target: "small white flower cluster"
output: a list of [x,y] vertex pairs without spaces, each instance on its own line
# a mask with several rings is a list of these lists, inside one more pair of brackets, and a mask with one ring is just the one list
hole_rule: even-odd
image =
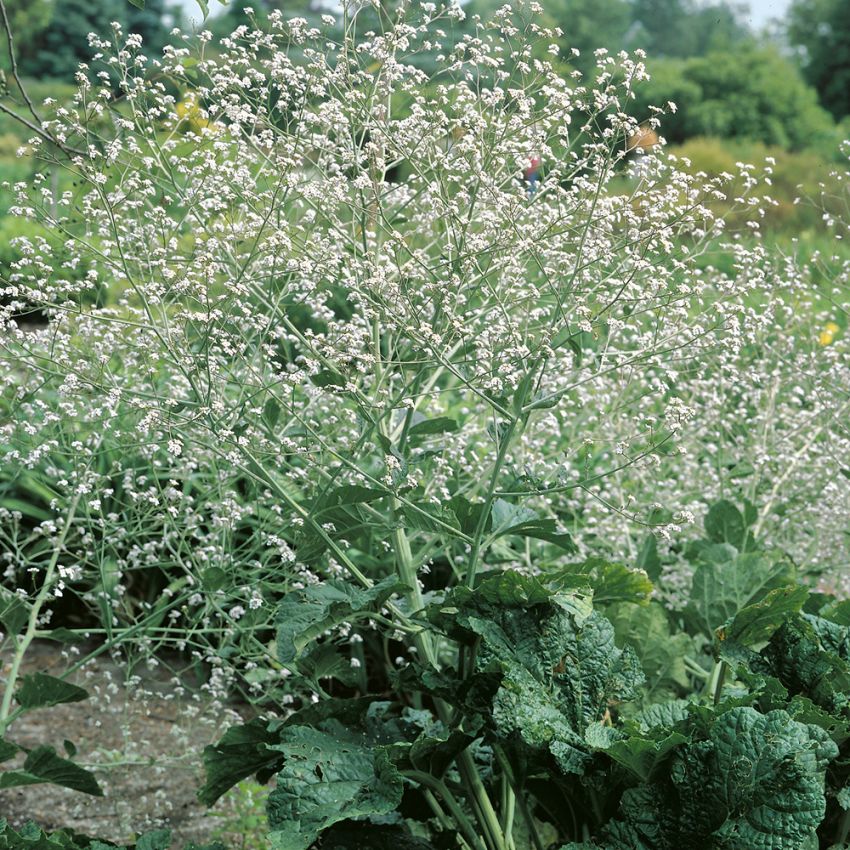
[[[12,409],[1,427],[4,469],[40,483],[36,521],[3,522],[7,583],[50,562],[41,542],[59,553],[56,591],[77,593],[93,615],[125,627],[164,605],[183,640],[217,662],[214,689],[233,681],[235,671],[213,652],[222,639],[237,640],[246,621],[268,625],[278,596],[333,575],[354,580],[350,552],[364,550],[377,566],[411,561],[417,574],[441,558],[457,569],[480,558],[452,500],[524,499],[536,515],[551,516],[585,548],[602,547],[629,559],[656,502],[673,512],[659,532],[672,536],[701,516],[708,502],[733,488],[760,507],[759,529],[807,560],[846,566],[848,494],[835,475],[835,457],[848,457],[846,343],[818,346],[810,328],[823,317],[812,275],[729,236],[710,206],[735,178],[744,209],[759,178],[746,164],[727,179],[690,176],[660,146],[643,151],[638,168],[627,144],[641,126],[626,113],[633,87],[647,77],[641,56],[598,54],[595,75],[566,78],[544,56],[556,55],[558,33],[524,23],[509,5],[452,42],[439,27],[464,15],[457,5],[430,4],[354,44],[274,13],[263,28],[241,27],[212,52],[186,42],[147,62],[132,35],[114,47],[95,38],[107,78],[81,73],[75,103],[57,107],[46,127],[56,139],[85,150],[70,163],[80,187],[54,198],[45,175],[16,188],[15,215],[36,221],[39,235],[23,236],[0,309],[0,396]],[[723,238],[735,270],[729,275],[709,265],[704,252]],[[154,573],[169,577],[154,604],[133,592]],[[436,54],[440,72],[429,83],[416,57]],[[532,556],[501,551],[499,556],[533,570]],[[408,553],[395,532],[404,523],[417,543]],[[832,269],[836,288],[847,287],[850,268]],[[48,324],[28,326],[20,318],[36,309]],[[110,113],[115,78],[124,104]],[[535,162],[542,168],[535,184],[523,176]],[[41,557],[32,560],[30,534],[38,535]],[[245,639],[246,658],[267,654]],[[48,167],[52,154],[33,146]]]

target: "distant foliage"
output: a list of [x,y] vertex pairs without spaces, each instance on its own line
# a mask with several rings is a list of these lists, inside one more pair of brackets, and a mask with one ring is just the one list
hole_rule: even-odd
[[677,107],[676,113],[667,116],[662,123],[662,133],[669,142],[679,143],[694,136],[711,136],[746,139],[797,151],[830,136],[832,129],[830,117],[818,104],[816,92],[803,81],[794,66],[772,49],[749,47],[734,52],[715,52],[704,57],[653,62],[648,66],[653,80],[637,92],[633,113],[640,118],[648,117],[651,105],[673,101]]
[[803,71],[806,78],[818,91],[823,105],[837,118],[850,115],[850,4],[844,0],[794,0],[790,10],[788,36],[791,43],[803,48]]

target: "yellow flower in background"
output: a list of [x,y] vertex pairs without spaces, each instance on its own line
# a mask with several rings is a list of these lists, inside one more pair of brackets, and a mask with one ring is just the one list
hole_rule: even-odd
[[820,333],[818,339],[820,346],[828,346],[834,341],[836,334],[840,331],[840,327],[834,322],[828,321]]

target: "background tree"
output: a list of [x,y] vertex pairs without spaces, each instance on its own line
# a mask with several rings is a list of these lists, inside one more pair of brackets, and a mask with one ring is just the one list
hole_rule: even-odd
[[724,139],[743,138],[795,150],[829,139],[832,129],[831,117],[818,105],[816,92],[803,81],[794,66],[772,49],[749,47],[735,52],[717,52],[684,60],[664,60],[650,64],[651,81],[637,90],[634,113],[640,120],[649,117],[651,105],[662,106],[670,100],[678,106],[677,113],[665,116],[662,127],[663,134],[670,142],[679,143],[694,136],[716,136]]
[[[54,0],[6,0],[5,6],[19,59],[25,57],[43,30],[50,24],[54,9]],[[0,68],[8,69],[9,65],[8,53],[6,45],[5,32],[0,38]]]
[[632,7],[634,25],[630,37],[630,43],[647,51],[650,56],[671,56],[682,57],[697,56],[747,40],[751,35],[740,19],[736,10],[724,1],[705,6],[695,4],[692,0],[634,0]]
[[794,0],[790,9],[788,23],[788,38],[791,43],[801,48],[803,75],[817,90],[822,104],[837,118],[850,115],[850,2],[846,0]]

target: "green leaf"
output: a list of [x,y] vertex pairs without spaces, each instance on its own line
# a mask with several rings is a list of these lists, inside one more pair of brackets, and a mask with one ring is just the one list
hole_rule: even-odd
[[300,659],[298,666],[299,672],[312,682],[318,683],[322,680],[333,678],[345,685],[352,686],[357,683],[357,671],[352,667],[350,659],[343,656],[333,644],[324,643],[316,646]]
[[137,8],[141,9],[145,9],[145,0],[128,0],[131,4]]
[[269,398],[264,405],[262,413],[262,420],[268,429],[273,431],[279,420],[281,409],[279,403],[273,398]]
[[739,550],[743,549],[747,529],[743,515],[734,504],[723,499],[711,506],[704,520],[705,529],[709,539],[716,543],[727,543]]
[[555,587],[566,589],[585,587],[592,588],[594,605],[607,605],[619,602],[648,602],[653,590],[652,583],[643,571],[630,569],[622,563],[608,561],[602,558],[589,558],[583,562],[569,565],[557,571],[546,574]]
[[683,632],[671,633],[668,617],[664,608],[659,602],[651,602],[647,605],[620,604],[606,610],[606,614],[614,626],[618,646],[630,646],[638,657],[646,679],[643,691],[642,705],[647,705],[655,701],[669,699],[689,689],[690,683],[684,658],[689,655],[696,654],[692,638]]
[[43,673],[36,673],[22,677],[20,689],[15,693],[15,699],[23,709],[27,710],[86,700],[89,695],[86,690],[63,680]]
[[675,749],[689,740],[686,736],[674,730],[657,739],[653,739],[639,736],[629,736],[623,735],[610,742],[600,742],[599,750],[603,752],[610,758],[628,770],[641,781],[648,781]]
[[171,846],[171,831],[167,829],[160,829],[145,834],[139,837],[136,844],[135,850],[168,850]]
[[292,591],[286,595],[279,605],[276,618],[277,628],[277,648],[279,660],[284,664],[289,664],[299,657],[305,647],[325,632],[342,623],[366,616],[381,608],[393,594],[407,589],[395,577],[390,576],[369,588],[361,589],[344,582],[329,581]]
[[322,850],[435,850],[434,845],[423,839],[413,836],[407,826],[393,825],[383,825],[352,821],[332,826],[322,837]]
[[702,552],[694,574],[691,592],[686,612],[690,625],[708,637],[713,638],[717,629],[733,619],[740,611],[765,597],[770,590],[794,583],[793,567],[782,561],[774,561],[763,553],[737,553],[725,548],[710,548]]
[[391,814],[401,803],[403,788],[402,778],[390,760],[385,747],[362,746],[341,731],[331,734],[312,728],[298,726],[281,729],[280,743],[274,746],[283,756],[283,765],[277,777],[277,787],[270,793],[267,803],[268,822],[271,829],[270,845],[273,850],[305,850],[330,826],[343,820]]
[[16,745],[0,737],[0,763],[4,762],[15,756],[19,751],[19,747]]
[[199,801],[210,807],[232,787],[245,778],[262,771],[271,775],[281,763],[281,755],[269,748],[280,740],[268,720],[256,718],[243,725],[230,727],[216,744],[205,748],[203,754],[206,781],[198,793]]
[[16,594],[0,586],[0,623],[8,634],[17,635],[28,622],[31,607],[29,603]]
[[556,521],[552,519],[540,519],[533,510],[519,506],[513,505],[501,499],[495,499],[491,511],[492,534],[495,536],[514,535],[543,540],[552,543],[569,552],[574,552],[578,550],[570,534],[558,533]]
[[22,769],[8,771],[0,774],[0,789],[13,787],[48,783],[65,787],[95,796],[102,796],[102,791],[92,773],[57,755],[54,747],[40,746],[32,750],[27,756]]
[[431,621],[464,643],[478,645],[475,674],[458,693],[461,701],[489,715],[484,724],[488,734],[503,742],[521,743],[530,756],[549,754],[564,773],[582,773],[591,757],[583,737],[588,726],[602,719],[610,703],[633,697],[643,678],[632,651],[615,647],[613,626],[591,608],[583,596],[552,592],[537,579],[507,571],[484,579],[476,589],[458,588],[449,593],[444,602],[429,609]]
[[772,711],[762,715],[751,707],[736,707],[713,717],[706,740],[677,746],[667,769],[656,772],[654,781],[628,790],[622,796],[619,820],[609,824],[603,832],[604,846],[615,848],[739,848],[743,850],[799,850],[811,840],[825,813],[824,774],[829,761],[837,756],[839,750],[822,729],[796,722],[785,711]]
[[799,613],[808,598],[809,592],[808,588],[801,586],[791,586],[773,589],[762,599],[741,609],[729,622],[717,630],[717,639],[734,641],[745,646],[752,646],[765,642],[790,617]]
[[[310,377],[311,382],[315,385],[322,388],[333,387],[344,388],[346,384],[345,378],[337,372],[329,370],[324,370]],[[205,3],[202,3],[202,0],[197,0],[202,6],[205,16],[209,13]]]
[[408,431],[408,438],[410,439],[450,432],[456,432],[459,428],[457,421],[449,417],[436,417],[432,419],[425,419],[412,425]]
[[637,569],[642,570],[647,574],[651,581],[657,581],[661,574],[662,565],[658,554],[657,543],[655,536],[651,534],[647,534],[638,554],[635,565]]
[[848,629],[809,615],[801,615],[789,619],[776,631],[759,655],[759,662],[754,665],[756,673],[766,673],[774,677],[793,695],[802,695],[831,713],[844,711],[850,704],[850,651],[848,647]]

